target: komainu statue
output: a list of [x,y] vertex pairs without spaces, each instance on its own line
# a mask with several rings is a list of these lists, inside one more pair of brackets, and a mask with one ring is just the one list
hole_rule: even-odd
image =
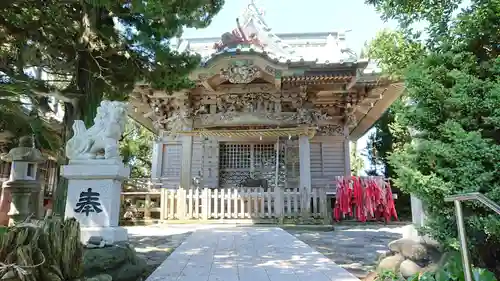
[[106,100],[101,102],[100,106],[98,107],[96,116],[94,119],[94,125],[87,129],[82,120],[75,120],[73,127],[74,136],[66,142],[66,156],[71,160],[106,159],[121,159],[119,153],[119,141],[124,131],[127,120],[127,103],[116,101],[108,101]]

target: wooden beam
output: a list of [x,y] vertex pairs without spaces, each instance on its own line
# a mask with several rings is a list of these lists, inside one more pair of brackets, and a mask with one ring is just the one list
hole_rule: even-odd
[[215,91],[214,89],[208,81],[209,80],[205,80],[201,82],[201,84],[204,88],[210,92],[214,92]]
[[239,94],[256,93],[268,92],[272,92],[276,91],[276,89],[275,85],[267,83],[257,83],[255,84],[222,84],[216,87],[215,89],[219,92]]

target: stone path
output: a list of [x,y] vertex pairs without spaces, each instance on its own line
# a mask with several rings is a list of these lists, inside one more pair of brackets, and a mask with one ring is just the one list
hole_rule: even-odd
[[358,279],[312,248],[280,228],[270,227],[244,227],[240,228],[229,228],[199,229],[186,239],[157,269],[146,281],[197,281],[201,280],[212,281],[258,281],[262,280],[271,281],[326,281],[331,280],[358,281]]
[[[188,237],[195,231],[199,229],[208,229],[218,227],[213,225],[190,224],[184,225],[162,225],[136,226],[126,227],[129,234],[129,241],[136,251],[138,256],[142,257],[153,270],[157,267]],[[228,225],[222,227],[236,227],[233,225]]]
[[403,226],[367,225],[365,226],[335,226],[335,231],[316,229],[302,229],[294,227],[290,228],[285,228],[288,232],[300,240],[304,242],[356,276],[361,278],[367,275],[373,268],[377,259],[379,254],[388,250],[387,246],[389,242],[401,238],[406,227]]

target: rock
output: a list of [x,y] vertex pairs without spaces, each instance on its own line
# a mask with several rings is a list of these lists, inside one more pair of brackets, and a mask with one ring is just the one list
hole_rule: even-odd
[[130,252],[129,248],[123,247],[113,246],[115,247],[96,248],[90,249],[84,249],[84,255],[83,259],[85,276],[90,276],[87,274],[92,274],[96,272],[101,272],[115,268],[119,266],[125,262],[129,258]]
[[129,263],[125,265],[115,269],[108,272],[113,278],[114,281],[136,281],[139,277],[143,276],[146,271],[148,271],[148,265],[144,260],[137,258],[136,260]]
[[377,272],[379,272],[387,270],[392,271],[396,271],[398,270],[400,265],[405,259],[402,255],[398,254],[395,254],[397,255],[387,257],[383,259],[382,259],[377,267]]
[[106,246],[106,242],[105,241],[101,241],[100,244],[90,244],[90,243],[86,245],[85,244],[85,248],[91,249],[98,248],[104,248]]
[[364,278],[360,280],[365,281],[375,281],[377,279],[378,275],[376,272],[371,272]]
[[406,278],[414,275],[422,271],[422,268],[414,262],[408,259],[406,260],[405,260],[400,264],[399,271],[400,272],[402,276]]
[[113,280],[111,276],[112,275],[106,274],[100,274],[90,278],[85,278],[85,281],[111,281]]
[[409,239],[402,238],[404,239],[399,239],[391,242],[388,246],[391,251],[395,253],[398,253],[405,257],[414,261],[419,261],[428,259],[427,248],[423,245],[416,241]]
[[436,240],[427,235],[425,235],[420,238],[421,244],[423,244],[427,246],[431,246],[439,250],[442,250],[442,245]]
[[391,255],[392,252],[390,251],[386,251],[378,253],[377,262],[378,263],[380,263],[381,260]]
[[93,245],[100,245],[103,240],[104,239],[100,236],[92,236],[89,238],[87,243]]
[[[85,249],[83,262],[84,264],[84,276],[90,277],[88,281],[135,281],[142,278],[148,267],[145,261],[137,256],[133,248],[126,243],[121,243],[110,247],[87,249]],[[102,275],[108,275],[113,279],[91,279]],[[106,276],[102,276],[101,278],[107,278]]]

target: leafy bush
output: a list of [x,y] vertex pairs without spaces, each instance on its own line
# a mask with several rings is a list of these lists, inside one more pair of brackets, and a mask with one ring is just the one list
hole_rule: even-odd
[[[456,254],[450,256],[450,257],[444,265],[435,272],[427,272],[416,274],[405,279],[398,273],[390,271],[384,271],[378,275],[376,281],[465,281],[464,272],[460,256],[457,252]],[[481,268],[473,268],[472,273],[474,281],[497,281],[495,275],[491,272],[485,269]]]

